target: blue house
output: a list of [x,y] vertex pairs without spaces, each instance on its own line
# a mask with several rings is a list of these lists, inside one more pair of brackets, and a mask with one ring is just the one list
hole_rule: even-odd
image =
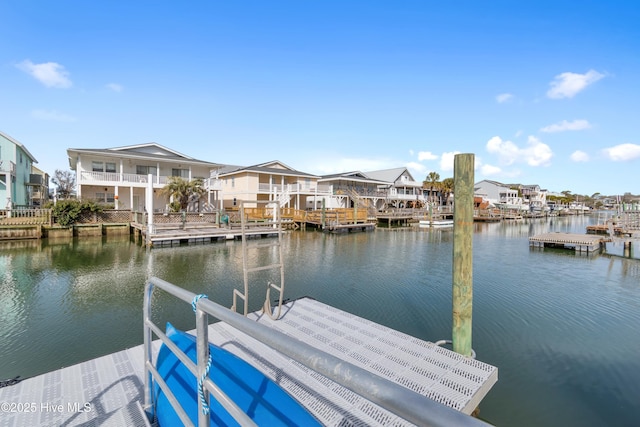
[[22,207],[31,205],[31,196],[32,186],[31,181],[32,167],[37,161],[26,148],[24,145],[4,133],[0,132],[0,209],[8,209],[18,207]]

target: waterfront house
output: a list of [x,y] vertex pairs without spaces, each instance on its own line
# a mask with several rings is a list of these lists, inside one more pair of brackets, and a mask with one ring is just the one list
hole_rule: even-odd
[[331,186],[319,184],[319,176],[296,170],[279,161],[276,160],[248,167],[228,165],[222,167],[217,171],[222,191],[223,208],[233,209],[239,206],[239,200],[257,200],[261,201],[278,200],[282,208],[291,208],[299,210],[313,209],[321,206],[322,199],[331,196]]
[[483,197],[496,207],[508,209],[529,210],[529,206],[523,200],[519,195],[519,191],[505,184],[496,181],[488,180],[482,180],[474,184],[474,194]]
[[32,194],[33,188],[32,184],[38,184],[31,182],[32,176],[32,165],[38,162],[24,145],[7,134],[0,132],[0,208],[11,209],[17,207],[27,207],[32,205]]
[[220,197],[216,172],[222,165],[192,158],[156,143],[143,144],[103,149],[77,148],[67,148],[70,166],[76,173],[77,197],[114,204],[116,209],[129,209],[142,212],[147,209],[147,191],[152,192],[152,199],[154,213],[167,210],[167,197],[160,194],[160,190],[167,184],[169,177],[178,176],[188,180],[203,178],[206,195],[191,208],[195,210],[205,211],[217,205]]
[[357,171],[326,175],[322,176],[318,182],[325,185],[330,186],[332,190],[331,197],[326,200],[326,208],[344,208],[363,207],[375,211],[383,209],[387,198],[387,189],[390,185],[389,182],[373,179],[365,173]]
[[385,184],[379,186],[379,190],[386,192],[386,205],[399,208],[410,207],[411,205],[424,204],[425,200],[422,188],[422,182],[417,182],[410,173],[406,167],[397,168],[365,172],[369,178],[385,182]]
[[542,212],[548,210],[547,201],[546,199],[547,191],[546,189],[541,189],[539,185],[521,185],[520,189],[524,202],[529,205],[530,210],[536,212]]
[[30,205],[34,207],[42,207],[50,199],[49,194],[49,175],[45,172],[33,165],[32,164],[30,178],[28,185],[31,189],[30,196]]

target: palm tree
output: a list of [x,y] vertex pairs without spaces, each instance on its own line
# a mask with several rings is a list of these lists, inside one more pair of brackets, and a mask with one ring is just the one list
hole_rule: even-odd
[[454,191],[454,178],[445,178],[441,183],[441,190],[445,197],[444,198],[444,202],[445,206],[448,205],[448,200],[450,196]]
[[433,200],[433,190],[438,188],[439,186],[439,182],[438,182],[440,178],[439,174],[437,172],[431,171],[427,176],[425,181],[423,181],[423,187],[428,188],[429,188],[429,198],[432,202]]
[[199,178],[194,179],[190,181],[178,176],[171,176],[166,185],[160,190],[162,194],[167,196],[180,204],[180,210],[186,210],[190,201],[192,198],[199,199],[205,191],[203,184],[203,180]]

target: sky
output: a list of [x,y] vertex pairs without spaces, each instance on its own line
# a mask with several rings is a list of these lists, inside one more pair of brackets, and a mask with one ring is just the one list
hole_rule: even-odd
[[209,162],[247,166],[278,160],[297,170],[317,175],[407,167],[416,181],[423,181],[430,172],[438,173],[441,180],[453,176],[453,158],[456,153],[475,153],[475,182],[486,179],[507,183],[536,184],[552,192],[569,191],[579,195],[640,193],[640,1],[549,1],[307,0],[167,1],[1,0],[0,11],[0,130],[22,143],[38,161],[37,166],[52,175],[56,169],[68,170],[67,148],[110,148],[154,142],[189,156]]

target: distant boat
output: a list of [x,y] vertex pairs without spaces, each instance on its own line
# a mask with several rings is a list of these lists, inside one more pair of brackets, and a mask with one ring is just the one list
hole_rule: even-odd
[[454,220],[443,219],[441,220],[420,220],[419,222],[419,226],[422,227],[453,227],[454,225]]

